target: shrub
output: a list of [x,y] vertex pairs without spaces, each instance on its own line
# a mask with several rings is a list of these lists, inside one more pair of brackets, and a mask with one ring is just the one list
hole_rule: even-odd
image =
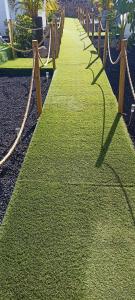
[[[17,15],[16,18],[16,22],[19,26],[16,26],[14,30],[14,40],[16,48],[21,49],[22,49],[26,50],[31,48],[32,46],[32,39],[34,39],[34,35],[31,29],[28,30],[24,28],[32,28],[34,26],[32,18],[27,15]],[[23,28],[19,27],[20,26],[25,27]]]

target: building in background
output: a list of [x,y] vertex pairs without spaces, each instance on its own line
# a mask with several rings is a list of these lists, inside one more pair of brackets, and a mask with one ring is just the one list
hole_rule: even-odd
[[[0,36],[4,36],[6,35],[6,31],[7,27],[5,23],[6,21],[6,13],[5,4],[5,0],[0,0]],[[18,14],[24,13],[23,12],[23,11],[19,9],[14,9],[14,6],[10,3],[12,3],[12,1],[8,1],[10,17],[11,19],[15,19],[15,15]],[[41,10],[39,12],[39,16],[42,16],[43,23],[43,27],[47,26],[46,25],[45,13]]]

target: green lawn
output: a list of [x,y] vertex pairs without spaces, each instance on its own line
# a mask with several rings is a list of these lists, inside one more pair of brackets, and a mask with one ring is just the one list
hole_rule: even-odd
[[117,104],[106,75],[102,68],[102,64],[88,38],[85,41],[86,50],[83,50],[83,43],[77,29],[78,20],[66,19],[60,54],[55,72],[43,110],[31,142],[10,203],[0,231],[0,300],[18,300],[22,299],[43,300],[135,300],[135,153],[122,118],[117,113]]
[[[33,63],[33,59],[31,58],[16,58],[18,59],[10,60],[9,60],[4,63],[0,65],[0,68],[9,68],[13,69],[11,68],[17,69],[15,68],[20,69],[27,69],[32,68]],[[52,68],[52,64],[51,62],[45,67],[43,68]],[[44,62],[44,59],[43,60]]]

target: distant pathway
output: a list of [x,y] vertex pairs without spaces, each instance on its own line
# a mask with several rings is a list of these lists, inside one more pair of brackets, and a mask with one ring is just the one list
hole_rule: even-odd
[[0,300],[41,300],[135,300],[135,154],[124,124],[117,112],[117,104],[102,66],[101,62],[89,40],[83,30],[81,36],[77,27],[81,28],[77,20],[66,19],[60,54],[57,64],[57,69],[54,75],[43,112],[34,134],[9,207],[0,230]]

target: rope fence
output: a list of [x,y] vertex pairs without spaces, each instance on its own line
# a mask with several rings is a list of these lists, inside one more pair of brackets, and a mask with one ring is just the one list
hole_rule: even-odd
[[[48,31],[46,35],[44,35],[43,39],[39,44],[37,40],[32,40],[32,48],[30,49],[25,50],[14,47],[12,31],[11,24],[11,19],[10,22],[9,29],[10,43],[6,45],[12,48],[13,51],[17,52],[28,53],[33,52],[33,63],[31,79],[28,97],[25,113],[22,122],[20,129],[15,140],[5,156],[0,160],[0,167],[2,167],[4,163],[8,162],[7,161],[11,156],[15,150],[18,144],[21,140],[29,113],[30,107],[33,88],[34,82],[35,80],[36,93],[37,105],[38,115],[39,117],[42,112],[42,103],[41,88],[40,75],[40,71],[39,60],[41,61],[42,65],[42,66],[46,66],[49,62],[52,51],[53,67],[55,70],[56,66],[55,60],[56,56],[56,53],[58,56],[58,51],[60,47],[61,40],[63,32],[64,24],[64,11],[61,12],[61,17],[58,25],[58,22],[53,20]],[[40,49],[46,49],[46,47],[45,46],[41,46],[45,40],[45,39],[48,34],[49,34],[49,44],[47,58],[45,62],[44,63],[39,53]],[[59,43],[60,44],[56,44],[56,35],[57,35]],[[7,49],[8,48],[2,48],[0,51]],[[39,28],[35,29],[39,31]],[[57,49],[56,48],[57,45]]]
[[[12,45],[11,42],[8,44],[7,43],[8,47],[11,47],[13,51],[14,50],[15,52],[22,53],[29,53],[33,51],[32,47],[31,49],[19,49],[15,47],[14,46],[15,43],[12,39]],[[49,33],[50,29],[49,28],[47,32],[43,37],[43,38],[38,45],[40,47],[45,41]],[[2,51],[1,48],[0,51]]]
[[[44,45],[49,34],[49,42],[48,53],[47,58],[45,62],[43,62],[43,59],[39,56],[42,66],[47,66],[47,65],[49,62],[51,54],[52,52],[53,65],[53,69],[57,68],[56,67],[55,59],[58,57],[61,41],[62,36],[63,32],[64,22],[64,16],[65,18],[64,10],[63,10],[59,13],[61,13],[60,17],[52,21],[46,33],[43,34],[43,39],[39,42],[38,47],[39,50],[43,49],[47,49],[46,48]],[[15,43],[13,35],[14,27],[15,26],[21,28],[19,29],[33,30],[37,31],[42,29],[44,33],[45,28],[30,28],[19,25],[17,22],[14,22],[10,19],[8,22],[9,33],[10,43],[8,43],[6,44],[7,48],[5,47],[1,49],[0,48],[0,52],[4,51],[5,49],[10,48],[12,49],[13,58],[15,58],[15,54],[17,53],[21,53],[26,54],[32,53],[33,49],[32,47],[29,49],[20,49],[16,47],[15,48]],[[54,48],[56,49],[51,49]]]
[[11,23],[15,26],[13,27],[17,27],[24,30],[27,30],[30,31],[28,30],[35,31],[43,30],[47,27],[42,27],[36,28],[26,27],[19,24],[16,23],[18,22],[13,22]]
[[108,32],[108,51],[109,57],[111,64],[115,65],[120,61],[121,55],[121,51],[117,59],[114,61],[113,60],[111,56],[110,44],[109,31]]
[[125,52],[126,64],[127,72],[130,85],[130,86],[134,100],[135,102],[135,91],[131,77],[129,66],[127,54],[127,50],[125,48]]
[[104,33],[106,31],[106,27],[104,28],[101,21],[100,20],[101,29]]
[[[49,44],[47,59],[44,63],[39,53],[39,58],[43,68],[43,66],[47,66],[49,62],[50,58],[51,48],[51,28],[50,31]],[[43,48],[45,49],[47,48],[43,46],[37,49],[41,50],[39,49]]]
[[[135,102],[135,90],[133,82],[131,76],[128,59],[127,52],[127,40],[123,39],[120,40],[120,52],[115,62],[112,58],[111,54],[110,37],[109,23],[110,21],[114,21],[120,17],[120,15],[116,16],[116,17],[109,19],[106,20],[106,27],[104,28],[102,24],[101,18],[99,15],[98,20],[98,54],[100,57],[101,39],[101,31],[105,32],[103,51],[103,65],[105,68],[106,62],[107,57],[108,55],[111,64],[114,65],[120,63],[120,70],[119,87],[118,108],[118,112],[122,114],[123,114],[124,106],[124,99],[125,83],[125,79],[126,71],[127,69],[128,78],[132,94],[134,100]],[[90,24],[92,24],[92,28],[91,30],[92,36],[91,40],[93,41],[95,30],[95,17],[93,11],[92,13],[87,10],[84,11],[82,8],[78,7],[77,11],[78,13],[78,18],[84,29],[87,33],[89,38],[90,28]],[[131,110],[132,114],[135,110],[135,105],[132,105]]]
[[[41,30],[43,31],[43,39],[38,43],[39,50],[41,49],[40,46],[44,44],[49,34],[51,37],[50,31],[51,23],[50,25],[47,32],[45,34],[44,32],[46,28],[46,27],[33,28],[29,27],[22,26],[15,21],[9,19],[8,24],[9,33],[10,43],[7,43],[7,48],[11,48],[12,50],[13,58],[15,58],[15,53],[30,53],[33,51],[32,47],[29,49],[20,49],[15,46],[14,35],[14,27],[17,27],[24,30],[38,31]],[[59,30],[59,43],[61,43],[61,39],[63,31],[64,23],[64,19],[65,15],[64,10],[61,10],[59,20],[57,17],[57,22],[55,19],[55,21],[53,19],[52,23],[53,23],[56,21],[57,26],[56,26],[55,30],[57,31],[54,33],[53,31],[53,34],[58,34],[57,33]],[[50,57],[51,47],[51,38],[49,38],[49,45],[47,61],[44,63],[42,64],[47,65]],[[5,48],[1,48],[0,51],[1,52],[5,50]],[[58,51],[57,49],[57,55],[55,56],[58,56]],[[57,48],[61,47],[60,46],[59,44]],[[55,39],[56,41],[56,38]]]
[[31,100],[33,88],[34,81],[35,65],[35,55],[33,58],[33,66],[31,80],[29,92],[27,104],[24,116],[22,123],[22,124],[15,140],[13,144],[7,153],[0,161],[0,166],[1,168],[3,164],[10,158],[17,146],[20,140],[23,133],[24,129],[27,119],[29,111]]

